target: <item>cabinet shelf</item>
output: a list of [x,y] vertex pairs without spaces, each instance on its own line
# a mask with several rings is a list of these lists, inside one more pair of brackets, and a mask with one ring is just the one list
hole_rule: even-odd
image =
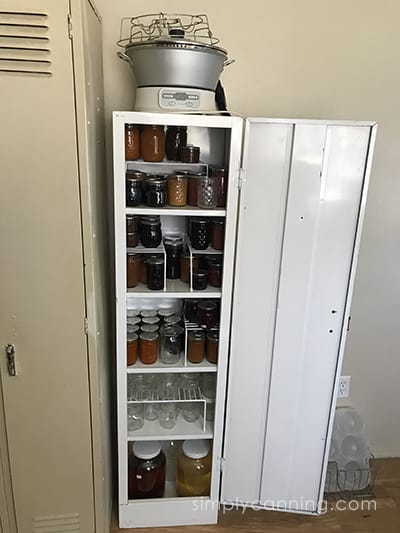
[[226,217],[226,208],[204,209],[196,207],[187,206],[183,207],[170,207],[172,206],[159,207],[137,206],[139,207],[126,207],[126,215],[158,215],[181,216],[193,216],[216,217]]
[[178,415],[176,425],[171,429],[166,429],[161,427],[158,421],[147,421],[146,419],[144,426],[139,430],[128,432],[128,441],[176,440],[213,439],[213,422],[206,421],[206,428],[204,432],[201,427],[202,421],[188,422],[180,415]]
[[133,365],[127,367],[127,374],[144,373],[187,373],[192,372],[196,373],[209,372],[217,372],[217,365],[210,363],[206,360],[198,364],[194,364],[189,362],[184,366],[183,356],[175,365],[165,365],[158,361],[151,365],[145,365],[139,360]]
[[201,291],[191,291],[189,285],[178,279],[174,280],[167,279],[166,286],[166,290],[152,290],[140,282],[136,287],[127,289],[127,298],[137,297],[152,298],[200,298],[221,298],[221,289],[209,286],[205,289]]
[[179,161],[171,161],[165,159],[159,162],[153,162],[145,161],[141,158],[136,160],[130,161],[126,161],[126,170],[139,170],[142,168],[144,168],[146,172],[160,172],[162,167],[166,167],[170,173],[173,170],[190,170],[196,173],[208,168],[208,164],[200,160],[198,163],[186,163]]

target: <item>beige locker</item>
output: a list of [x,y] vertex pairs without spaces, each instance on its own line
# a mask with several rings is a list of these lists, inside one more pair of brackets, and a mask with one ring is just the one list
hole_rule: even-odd
[[[0,400],[0,529],[7,533],[78,531],[83,533],[108,532],[111,512],[111,456],[109,387],[111,371],[110,335],[107,329],[110,291],[104,151],[104,125],[100,18],[90,0],[2,0],[0,6],[0,162],[1,187],[0,202],[0,347],[1,394]],[[7,364],[6,346],[15,353],[15,377]]]

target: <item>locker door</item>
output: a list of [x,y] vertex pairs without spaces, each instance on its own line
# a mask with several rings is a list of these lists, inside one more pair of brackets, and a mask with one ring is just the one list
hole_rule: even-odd
[[[1,138],[0,147],[1,172],[0,225],[1,258],[0,263],[0,366],[7,438],[18,532],[47,531],[94,531],[93,510],[93,490],[87,347],[84,325],[85,305],[73,77],[71,43],[68,33],[69,0],[38,0],[34,1],[9,0],[1,2],[0,82],[2,101],[0,108]],[[8,375],[5,348],[8,343],[15,347],[16,376]]]
[[[372,125],[335,123],[277,122],[250,121],[244,162],[245,179],[240,218],[232,336],[229,398],[226,434],[224,483],[222,496],[224,500],[250,502],[267,508],[317,513],[324,476],[324,468],[334,396],[335,378],[340,369],[350,294],[355,245],[360,227],[360,208],[363,197]],[[284,126],[288,129],[272,156],[268,156],[273,130],[275,140]],[[281,191],[276,196],[277,182]],[[245,242],[246,250],[239,248]]]

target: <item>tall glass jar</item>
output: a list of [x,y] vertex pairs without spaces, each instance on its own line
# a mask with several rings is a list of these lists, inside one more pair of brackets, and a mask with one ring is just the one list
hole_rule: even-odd
[[126,173],[126,203],[127,207],[134,207],[140,205],[142,202],[142,185],[143,173],[135,171],[129,171],[129,169]]
[[125,158],[127,161],[131,161],[139,159],[141,151],[140,146],[140,132],[139,127],[133,124],[125,124]]
[[225,230],[225,220],[222,218],[213,218],[211,221],[211,245],[214,249],[219,250],[223,250],[224,246]]
[[215,185],[217,192],[217,207],[226,207],[227,189],[228,185],[227,180],[225,169],[221,168],[215,168],[215,167],[211,169],[211,175],[215,180]]
[[143,364],[152,364],[156,362],[158,356],[159,344],[159,337],[158,333],[154,332],[154,333],[145,332],[140,334],[139,339],[139,358]]
[[165,455],[162,450],[159,442],[151,441],[138,441],[133,444],[128,462],[128,499],[160,498],[163,496],[165,488],[165,480],[166,462]]
[[164,159],[165,151],[165,137],[164,130],[163,126],[157,125],[147,125],[143,127],[141,135],[141,153],[144,161],[151,162],[160,162]]
[[211,176],[198,176],[198,207],[206,209],[214,209],[217,205],[217,190],[215,180],[215,178]]
[[181,146],[186,146],[187,140],[187,126],[168,126],[167,128],[165,146],[166,156],[168,160],[175,161],[179,161],[179,150]]
[[211,464],[212,462],[209,443],[205,440],[185,440],[182,446],[182,453],[178,456],[177,467],[177,490],[178,496],[189,497],[208,496],[210,492],[211,474]]
[[147,285],[149,289],[154,290],[160,290],[164,289],[164,257],[152,257],[147,260]]
[[188,336],[187,358],[189,362],[194,363],[200,363],[203,361],[205,354],[205,335],[203,331],[197,330],[189,331]]
[[190,221],[190,231],[189,231],[191,243],[193,248],[197,250],[203,250],[207,249],[210,243],[210,224],[208,218],[193,217]]
[[172,241],[165,237],[164,242],[167,258],[166,278],[171,279],[179,279],[181,271],[180,264],[180,260],[183,248],[183,240],[179,241]]
[[190,276],[191,270],[196,271],[199,265],[199,258],[196,256],[192,256],[192,261],[189,253],[182,253],[180,260],[180,273],[181,281],[185,283],[190,283]]
[[132,288],[136,287],[139,282],[140,276],[140,265],[143,257],[139,254],[133,253],[128,253],[127,256],[127,287]]
[[180,359],[181,353],[183,346],[183,328],[176,326],[166,326],[162,328],[160,335],[160,358],[161,363],[168,365],[172,365],[177,363]]
[[187,176],[182,174],[176,173],[177,174],[172,174],[167,177],[168,189],[168,205],[175,207],[181,207],[186,206],[187,202]]

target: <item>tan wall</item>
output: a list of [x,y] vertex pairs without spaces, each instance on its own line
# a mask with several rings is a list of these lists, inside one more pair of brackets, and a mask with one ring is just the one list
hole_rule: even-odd
[[128,66],[115,56],[120,17],[161,11],[170,12],[207,13],[214,31],[236,62],[228,68],[223,78],[230,109],[244,115],[294,117],[377,120],[380,124],[353,303],[352,324],[346,351],[344,373],[352,375],[350,403],[357,407],[365,417],[373,449],[377,455],[400,454],[400,427],[398,409],[400,402],[400,358],[398,354],[400,343],[400,286],[398,273],[400,261],[399,231],[400,165],[400,136],[397,123],[399,118],[400,72],[399,66],[400,34],[398,27],[400,16],[400,3],[396,0],[251,0],[247,2],[220,0],[138,0],[131,2],[120,0],[96,0],[104,22],[104,62],[106,110],[109,122],[111,110],[132,109],[133,101],[132,77]]

